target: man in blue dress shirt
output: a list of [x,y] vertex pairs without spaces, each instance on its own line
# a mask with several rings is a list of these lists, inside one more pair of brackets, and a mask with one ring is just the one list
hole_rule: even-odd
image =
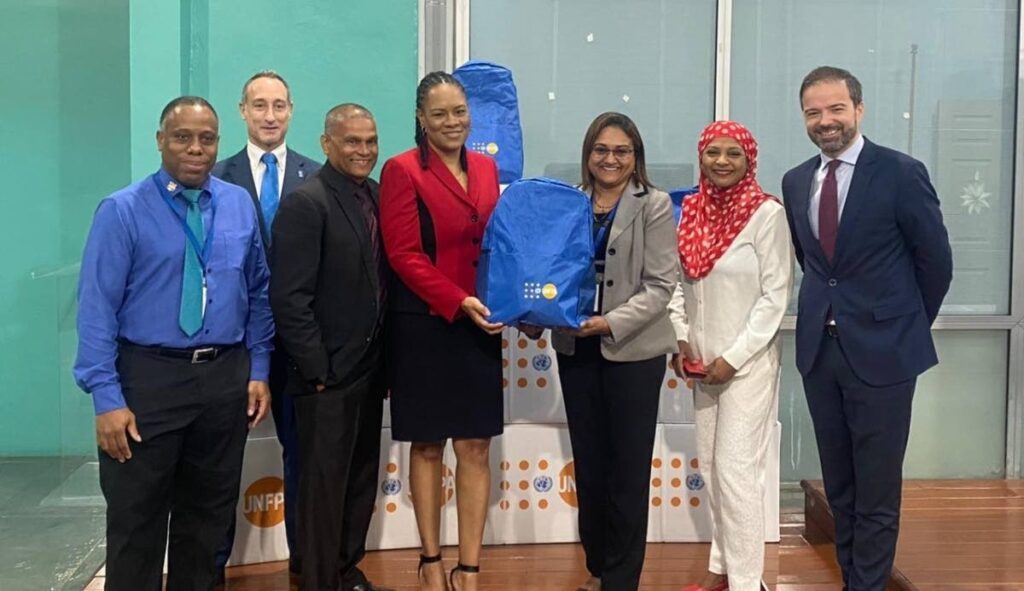
[[106,590],[160,589],[165,546],[168,554],[167,590],[212,589],[215,579],[215,553],[224,538],[238,493],[246,430],[260,422],[269,410],[270,394],[267,382],[274,330],[268,299],[269,278],[255,209],[246,191],[210,176],[218,150],[218,119],[213,107],[203,98],[187,96],[172,100],[162,112],[156,137],[163,164],[156,173],[112,194],[99,204],[83,255],[79,289],[79,349],[74,371],[79,386],[94,397],[101,486],[107,505]]

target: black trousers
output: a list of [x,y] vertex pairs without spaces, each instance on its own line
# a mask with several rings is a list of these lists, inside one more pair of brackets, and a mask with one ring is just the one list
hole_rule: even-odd
[[559,374],[563,393],[574,461],[580,538],[585,552],[587,569],[594,577],[600,577],[604,591],[635,591],[638,587],[645,556],[650,492],[651,465],[661,387],[667,365],[665,356],[634,362],[612,362],[601,357],[599,337],[576,339],[575,355],[558,355]]
[[912,401],[916,379],[884,387],[874,387],[863,382],[853,372],[843,353],[841,332],[839,338],[825,336],[816,364],[803,380],[809,410],[814,426],[826,493],[835,521],[835,542],[837,559],[842,571],[845,589],[852,591],[884,590],[890,575],[895,555],[899,526],[903,462],[910,428]]
[[135,415],[142,442],[129,441],[133,458],[122,464],[99,450],[100,485],[107,503],[107,540],[106,591],[160,591],[164,553],[168,549],[167,591],[213,589],[216,575],[215,555],[224,538],[234,509],[239,487],[242,458],[247,430],[247,388],[250,366],[248,352],[241,345],[204,364],[192,364],[189,360],[161,356],[150,349],[122,344],[117,365],[127,406]]
[[[288,372],[288,356],[279,340],[275,340],[275,350],[271,353],[270,368],[271,411],[273,418],[277,437],[282,448],[283,481],[284,485],[284,506],[286,538],[290,556],[290,570],[297,572],[301,570],[301,561],[296,542],[297,497],[299,468],[298,459],[298,437],[293,398],[284,388]],[[217,567],[223,570],[232,553],[236,529],[236,513],[233,512],[229,530],[224,542],[217,554]]]
[[357,566],[365,554],[365,542],[375,502],[378,472],[385,378],[382,369],[375,368],[350,385],[313,394],[295,395],[294,402],[298,426],[300,463],[298,507],[298,544],[302,557],[301,590],[306,591],[346,591],[367,580]]

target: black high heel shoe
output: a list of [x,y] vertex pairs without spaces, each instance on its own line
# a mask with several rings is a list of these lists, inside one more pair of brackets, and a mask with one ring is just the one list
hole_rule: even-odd
[[424,565],[429,564],[440,562],[443,558],[439,552],[437,555],[431,556],[426,556],[422,554],[419,555],[419,561],[417,569],[417,579],[420,579],[422,569]]
[[449,578],[449,585],[452,591],[458,591],[454,583],[454,578],[457,571],[460,571],[472,574],[481,572],[478,565],[465,565],[460,562],[459,564],[450,571]]

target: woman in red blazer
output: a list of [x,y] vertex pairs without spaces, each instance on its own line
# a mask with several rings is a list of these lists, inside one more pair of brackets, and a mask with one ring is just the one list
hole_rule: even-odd
[[397,280],[391,284],[387,364],[391,390],[392,439],[411,442],[409,481],[422,546],[419,571],[420,589],[444,591],[446,587],[440,553],[440,509],[447,499],[441,499],[442,457],[447,439],[452,439],[457,465],[455,476],[459,530],[459,563],[448,578],[454,590],[465,591],[477,590],[478,562],[488,504],[490,477],[488,454],[491,437],[502,433],[504,419],[501,376],[500,324],[487,323],[488,309],[475,295],[475,280],[483,232],[499,196],[497,169],[492,159],[465,149],[470,123],[466,95],[460,83],[447,73],[433,72],[420,81],[416,97],[416,148],[391,158],[383,168],[380,187],[381,229],[388,258]]

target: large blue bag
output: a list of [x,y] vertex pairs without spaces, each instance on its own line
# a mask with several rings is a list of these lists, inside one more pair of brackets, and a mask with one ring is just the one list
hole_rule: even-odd
[[478,296],[492,312],[489,321],[509,324],[524,323],[547,327],[579,327],[581,322],[592,315],[596,293],[596,278],[593,260],[592,214],[589,198],[576,188],[553,179],[536,178],[516,181],[505,189],[491,217],[484,234],[476,287]]
[[698,185],[693,187],[685,188],[678,188],[670,191],[669,193],[673,206],[673,212],[677,228],[680,223],[682,214],[684,197],[697,193],[699,189]]
[[472,123],[466,146],[470,149],[493,157],[497,163],[500,183],[507,184],[521,178],[523,173],[523,143],[516,88],[510,70],[503,66],[486,61],[472,60],[454,70],[452,74],[465,87]]

